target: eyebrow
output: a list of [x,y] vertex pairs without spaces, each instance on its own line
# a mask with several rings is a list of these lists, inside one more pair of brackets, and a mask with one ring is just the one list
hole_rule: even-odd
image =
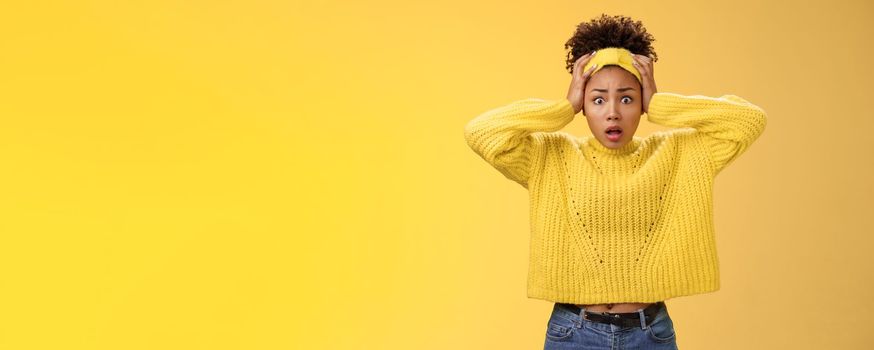
[[[625,88],[620,88],[615,91],[622,92],[629,90],[635,90],[631,87],[623,87]],[[593,89],[590,91],[604,92],[608,92],[608,90],[606,89]]]

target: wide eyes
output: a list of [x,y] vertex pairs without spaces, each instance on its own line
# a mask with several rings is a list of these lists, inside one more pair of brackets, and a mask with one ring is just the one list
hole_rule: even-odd
[[[632,102],[632,98],[628,96],[623,96],[621,100],[622,102],[626,104],[630,104]],[[599,105],[601,100],[602,102],[603,100],[603,98],[601,97],[597,97],[593,99],[593,102],[597,105]]]

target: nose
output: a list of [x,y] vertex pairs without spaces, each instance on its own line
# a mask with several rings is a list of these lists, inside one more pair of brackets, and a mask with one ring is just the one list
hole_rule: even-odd
[[618,107],[614,104],[610,104],[610,105],[607,116],[607,120],[617,120],[617,122],[620,118],[620,116],[618,112]]

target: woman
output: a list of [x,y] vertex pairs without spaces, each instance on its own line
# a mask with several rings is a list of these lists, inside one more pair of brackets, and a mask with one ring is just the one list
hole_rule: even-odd
[[[573,76],[566,99],[552,100],[528,98],[483,113],[464,126],[467,145],[502,174],[528,189],[531,208],[531,233],[527,290],[528,297],[555,302],[546,329],[545,349],[579,348],[676,349],[676,335],[664,300],[674,297],[713,292],[719,289],[719,274],[712,217],[712,187],[715,176],[749,147],[765,129],[766,115],[762,109],[734,95],[715,97],[657,92],[653,74],[653,63],[657,58],[650,44],[654,40],[641,24],[625,17],[604,15],[586,23],[581,23],[568,43],[568,69]],[[560,130],[582,112],[593,136],[576,137]],[[643,114],[649,121],[673,128],[643,138],[634,135]]]

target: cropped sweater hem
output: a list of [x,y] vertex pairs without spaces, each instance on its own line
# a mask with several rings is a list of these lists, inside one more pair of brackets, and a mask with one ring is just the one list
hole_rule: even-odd
[[[531,299],[536,299],[559,303],[580,304],[625,303],[652,303],[656,302],[684,296],[712,293],[718,291],[721,287],[718,279],[712,279],[703,283],[692,286],[679,286],[676,290],[664,289],[645,289],[644,292],[636,293],[614,293],[617,295],[612,296],[607,293],[597,292],[586,294],[588,293],[572,290],[560,291],[534,286],[527,287],[527,297]],[[608,302],[603,300],[611,300]]]

